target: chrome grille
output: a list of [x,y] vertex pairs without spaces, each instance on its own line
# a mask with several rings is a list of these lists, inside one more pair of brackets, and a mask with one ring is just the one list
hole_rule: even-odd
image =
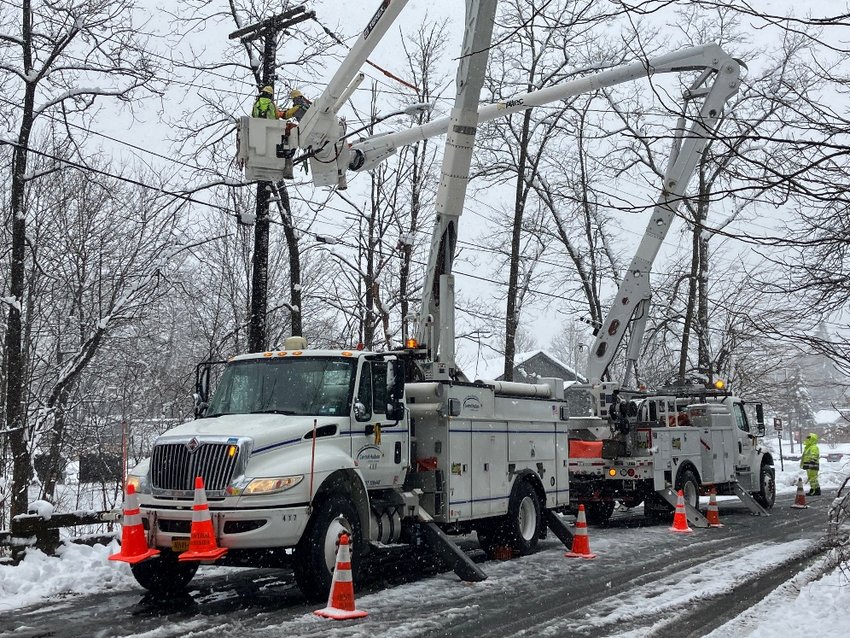
[[194,452],[190,452],[185,443],[166,443],[154,445],[150,467],[151,484],[154,489],[173,491],[193,491],[195,477],[199,476],[203,478],[206,491],[211,492],[223,491],[228,484],[238,463],[239,452],[230,456],[229,449],[235,446],[231,443],[217,443],[203,442]]

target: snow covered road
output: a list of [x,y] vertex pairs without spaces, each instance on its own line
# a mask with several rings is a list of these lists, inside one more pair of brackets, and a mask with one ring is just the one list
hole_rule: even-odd
[[[104,565],[107,550],[76,549],[79,555],[60,569],[88,568],[99,573],[91,594],[53,596],[36,605],[12,611],[26,602],[26,591],[0,600],[0,635],[18,638],[49,635],[160,638],[175,636],[266,636],[343,637],[514,636],[701,636],[728,621],[738,618],[764,597],[810,563],[825,529],[828,498],[811,499],[809,510],[790,510],[793,494],[781,494],[771,518],[753,517],[736,501],[721,501],[720,514],[724,528],[699,530],[685,536],[669,532],[666,525],[649,525],[639,509],[617,514],[606,528],[590,528],[591,549],[600,555],[596,560],[564,559],[564,548],[550,535],[535,555],[510,561],[482,563],[489,579],[473,584],[460,582],[454,574],[389,576],[390,588],[380,579],[358,590],[358,607],[370,611],[368,619],[338,624],[314,617],[285,570],[203,568],[186,597],[165,602],[151,599],[135,584],[125,565]],[[50,566],[66,562],[43,558],[46,583]],[[743,635],[730,630],[717,635]],[[82,584],[86,574],[75,574]]]

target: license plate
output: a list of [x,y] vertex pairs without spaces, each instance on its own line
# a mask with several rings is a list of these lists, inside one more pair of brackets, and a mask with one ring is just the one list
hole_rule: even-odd
[[190,538],[172,538],[172,551],[177,552],[184,552],[188,550],[189,546]]

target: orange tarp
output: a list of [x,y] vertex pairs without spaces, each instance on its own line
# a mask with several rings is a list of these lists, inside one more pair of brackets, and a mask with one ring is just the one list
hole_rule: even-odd
[[569,443],[569,458],[601,458],[602,456],[603,441],[589,441],[571,440]]

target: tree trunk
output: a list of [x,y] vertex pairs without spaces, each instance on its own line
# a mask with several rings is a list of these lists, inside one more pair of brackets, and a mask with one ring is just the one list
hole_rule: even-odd
[[[26,229],[25,190],[29,144],[34,118],[35,83],[26,82],[19,134],[13,154],[11,196],[12,238],[9,289],[13,302],[9,306],[4,346],[4,356],[6,387],[6,406],[5,423],[13,463],[11,509],[11,517],[27,512],[28,498],[28,488],[32,471],[31,456],[27,445],[26,416],[23,388],[25,369],[22,342],[22,319],[25,265]],[[32,43],[31,0],[22,0],[22,28],[24,68],[28,78],[32,70]]]
[[525,171],[527,163],[531,116],[531,109],[524,111],[516,182],[514,216],[512,232],[509,275],[506,307],[504,368],[503,379],[507,381],[512,381],[515,356],[517,327],[519,323],[519,308],[517,303],[522,227],[526,197],[528,190],[525,181]]
[[290,201],[285,183],[281,181],[277,183],[278,195],[280,200],[283,229],[289,257],[290,281],[291,327],[291,335],[296,336],[303,336],[302,278],[299,241],[293,221]]

